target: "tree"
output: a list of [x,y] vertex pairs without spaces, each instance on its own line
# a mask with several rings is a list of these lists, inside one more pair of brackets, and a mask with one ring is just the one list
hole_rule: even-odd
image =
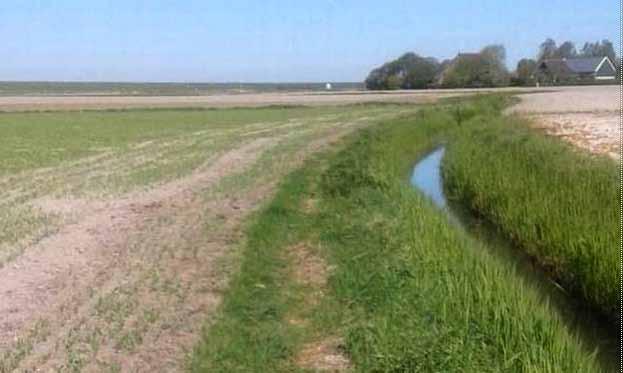
[[537,66],[536,60],[524,58],[518,62],[515,79],[518,85],[525,85],[532,84],[534,80],[534,76],[533,76]]
[[537,58],[538,61],[543,61],[541,60],[555,58],[558,49],[556,43],[553,39],[549,38],[548,38],[541,44],[539,48],[539,52]]
[[445,71],[443,78],[443,86],[449,88],[476,87],[484,85],[480,72],[480,68],[483,64],[481,55],[477,55],[471,56],[459,55],[448,67]]
[[605,39],[600,42],[591,43],[589,42],[585,43],[580,54],[584,57],[600,57],[607,56],[612,62],[616,61],[617,57],[612,43],[609,40]]
[[588,42],[586,42],[583,47],[581,51],[581,55],[584,57],[592,57],[596,56],[599,52],[598,53],[599,46],[598,48],[599,42],[594,43]]
[[391,75],[387,78],[386,82],[385,89],[392,90],[396,90],[401,88],[402,83],[403,79],[402,79],[397,75]]
[[484,47],[481,51],[481,55],[486,56],[497,63],[504,64],[506,59],[506,51],[504,46],[500,44],[496,44],[490,45]]
[[577,52],[574,43],[569,41],[565,41],[564,43],[560,45],[555,53],[555,57],[560,58],[572,58],[577,57]]
[[603,39],[601,43],[601,55],[609,57],[609,58],[613,63],[617,60],[617,56],[614,48],[612,42],[606,39]]
[[433,81],[439,70],[439,64],[436,59],[422,57],[414,53],[407,53],[397,59],[387,63],[371,72],[365,82],[367,88],[372,90],[389,89],[416,89],[428,87]]
[[403,84],[403,88],[408,89],[427,88],[433,81],[439,71],[439,64],[437,60],[433,58],[424,58],[417,56],[411,59],[411,60],[407,66],[407,73]]
[[506,51],[504,45],[490,45],[483,48],[480,53],[483,58],[483,62],[485,63],[484,70],[490,76],[489,83],[494,86],[507,85],[509,76],[505,63],[506,59]]
[[448,87],[469,87],[500,86],[507,85],[509,76],[508,72],[505,66],[505,59],[506,55],[505,48],[501,45],[490,45],[482,49],[480,53],[459,55],[450,65],[444,73],[442,85]]

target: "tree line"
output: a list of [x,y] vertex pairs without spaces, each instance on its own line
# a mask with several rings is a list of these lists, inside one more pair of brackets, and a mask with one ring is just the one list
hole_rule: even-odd
[[542,61],[550,59],[572,58],[585,57],[600,57],[607,56],[615,65],[617,69],[617,79],[620,75],[621,61],[617,56],[613,44],[609,40],[605,39],[600,42],[586,42],[580,50],[577,49],[574,43],[570,41],[566,41],[558,46],[555,40],[548,38],[539,47],[537,55],[535,59],[527,58],[521,59],[518,63],[512,81],[513,85],[531,85],[535,83],[534,71]]
[[410,52],[371,71],[365,81],[366,88],[373,90],[476,87],[496,87],[512,85],[531,85],[535,83],[534,73],[539,63],[545,59],[608,56],[617,68],[617,78],[619,75],[621,63],[617,57],[612,43],[608,40],[592,43],[587,41],[581,49],[577,51],[575,44],[569,41],[562,42],[559,47],[553,39],[547,39],[540,45],[535,58],[525,58],[519,61],[514,71],[509,71],[506,66],[506,51],[504,46],[499,44],[489,45],[485,47],[477,53],[460,54],[454,59],[440,61],[433,57],[426,57]]

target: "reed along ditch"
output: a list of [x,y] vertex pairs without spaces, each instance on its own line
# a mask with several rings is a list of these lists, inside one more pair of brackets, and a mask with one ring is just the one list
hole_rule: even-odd
[[446,147],[439,146],[419,160],[414,167],[410,179],[410,184],[427,197],[448,216],[448,220],[457,228],[465,232],[481,242],[488,252],[513,266],[520,277],[540,294],[542,300],[550,304],[555,312],[563,321],[567,328],[580,337],[584,344],[595,349],[600,366],[609,371],[617,371],[620,358],[620,335],[617,328],[613,327],[612,322],[593,308],[584,304],[574,297],[552,278],[549,272],[505,237],[490,223],[471,212],[458,201],[448,201],[444,187],[442,165]]

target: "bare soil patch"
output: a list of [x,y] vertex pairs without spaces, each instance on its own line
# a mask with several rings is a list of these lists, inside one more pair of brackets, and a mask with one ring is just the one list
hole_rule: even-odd
[[614,159],[619,159],[620,151],[619,135],[620,129],[620,116],[616,113],[607,113],[583,113],[543,115],[535,116],[535,127],[541,128],[548,134],[559,137],[572,144],[595,154],[604,154],[609,156]]
[[[81,369],[108,357],[121,367],[147,371],[149,366],[157,371],[178,370],[183,351],[190,349],[207,311],[217,306],[222,279],[216,276],[215,262],[227,249],[236,238],[238,224],[269,191],[260,187],[257,192],[244,198],[227,198],[204,204],[197,192],[214,185],[224,176],[240,172],[251,165],[274,139],[257,140],[224,154],[209,166],[187,177],[164,185],[151,191],[111,201],[40,201],[42,207],[70,217],[72,221],[57,233],[26,249],[24,254],[0,271],[0,295],[4,301],[0,305],[0,351],[10,351],[19,340],[26,340],[25,331],[45,319],[50,337],[34,346],[30,355],[20,366],[24,369],[44,367],[54,370],[68,368],[72,361]],[[146,327],[137,328],[141,311],[149,313],[150,308],[159,311],[153,318],[163,323],[160,328]],[[218,214],[221,223],[210,237],[204,237],[204,225]],[[167,332],[164,324],[183,319],[184,323]],[[154,276],[159,279],[150,281],[154,290],[146,290],[144,283]],[[146,335],[148,331],[159,330],[161,335]],[[87,343],[89,339],[96,342],[97,348]],[[146,339],[155,339],[150,344]],[[168,302],[171,307],[163,307]]]
[[324,260],[310,249],[307,244],[301,243],[291,247],[288,251],[292,254],[293,268],[293,275],[295,280],[300,284],[316,288],[323,288],[326,286],[328,274],[328,269]]
[[545,92],[528,93],[519,96],[521,102],[511,109],[512,112],[534,114],[540,114],[590,112],[605,112],[619,111],[619,87],[616,85],[604,85],[600,86],[580,86],[547,88]]
[[299,93],[281,94],[274,93],[229,95],[225,94],[206,96],[159,96],[129,97],[117,96],[109,97],[87,96],[52,97],[47,96],[35,97],[0,97],[0,111],[36,111],[59,110],[108,109],[151,108],[186,108],[190,107],[213,108],[240,107],[254,107],[274,105],[336,105],[367,102],[394,102],[427,103],[432,102],[441,97],[451,97],[455,95],[450,93],[402,93],[376,94],[361,94],[357,93],[333,95],[307,95]]
[[[287,251],[291,257],[292,267],[292,275],[297,284],[305,286],[305,309],[311,309],[317,306],[324,297],[328,279],[331,269],[322,257],[315,252],[308,243],[303,242],[290,247]],[[315,340],[304,345],[296,355],[295,362],[300,368],[320,372],[340,372],[348,370],[351,366],[351,360],[347,357],[342,338],[334,336],[315,337]],[[309,327],[309,320],[302,314],[288,318],[288,323],[302,327]]]
[[618,86],[584,86],[580,87],[558,87],[552,91],[520,95],[521,102],[508,111],[533,118],[535,127],[543,129],[548,134],[559,137],[580,148],[595,154],[602,154],[607,155],[614,159],[619,159],[620,149],[619,141],[620,107],[620,95]]
[[200,96],[10,96],[0,97],[0,111],[30,111],[63,110],[104,109],[195,107],[253,107],[273,105],[339,105],[368,102],[432,103],[441,98],[495,91],[526,91],[534,89],[502,88],[504,89],[456,89],[404,91],[358,91],[324,92],[245,93],[241,94],[219,94]]
[[302,349],[297,357],[297,365],[304,369],[307,369],[319,372],[342,372],[351,369],[351,362],[346,356],[342,338],[332,337],[320,341],[308,344]]

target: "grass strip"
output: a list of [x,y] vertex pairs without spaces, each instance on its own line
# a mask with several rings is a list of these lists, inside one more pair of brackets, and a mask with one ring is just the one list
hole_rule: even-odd
[[190,364],[190,370],[196,372],[262,372],[292,370],[286,368],[288,359],[293,353],[299,338],[293,328],[284,322],[284,317],[295,304],[291,303],[292,298],[288,295],[293,281],[288,277],[287,260],[283,253],[286,246],[301,239],[305,234],[306,228],[309,224],[299,209],[299,200],[313,179],[314,167],[310,166],[289,175],[272,202],[258,215],[254,217],[247,231],[247,242],[243,250],[240,267],[231,284],[220,313],[213,325],[204,331],[202,341],[194,351]]

